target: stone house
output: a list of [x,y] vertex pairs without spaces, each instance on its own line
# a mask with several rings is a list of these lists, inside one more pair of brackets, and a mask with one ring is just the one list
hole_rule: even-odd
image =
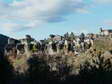
[[112,29],[104,29],[100,28],[100,34],[106,36],[112,36]]

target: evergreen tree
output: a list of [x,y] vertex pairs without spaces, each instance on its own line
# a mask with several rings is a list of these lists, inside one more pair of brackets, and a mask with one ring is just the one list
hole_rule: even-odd
[[75,36],[73,32],[71,32],[70,36],[71,40],[75,39]]

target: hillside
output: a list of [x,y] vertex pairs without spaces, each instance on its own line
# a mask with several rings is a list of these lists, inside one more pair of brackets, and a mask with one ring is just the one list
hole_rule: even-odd
[[[28,56],[24,53],[22,54],[17,54],[17,55],[13,57],[12,55],[16,55],[13,53],[10,56],[6,56],[8,57],[8,60],[11,65],[13,71],[13,75],[10,79],[9,81],[12,82],[9,84],[15,84],[15,81],[18,81],[18,84],[20,83],[23,84],[37,84],[38,81],[39,83],[40,84],[52,83],[57,84],[66,84],[74,82],[74,83],[81,84],[84,82],[86,82],[83,84],[96,84],[98,81],[98,84],[103,84],[99,82],[102,81],[102,77],[103,78],[107,79],[103,81],[106,83],[108,81],[112,82],[111,80],[107,80],[112,76],[112,41],[110,38],[106,38],[105,37],[101,38],[98,38],[94,40],[94,45],[89,49],[83,52],[81,52],[77,55],[73,55],[73,53],[70,53],[66,55],[61,53],[62,54],[48,55],[47,54],[40,52],[28,52],[30,53],[30,57],[26,57]],[[112,83],[108,83],[106,84],[110,84]],[[91,77],[93,78],[90,78]]]

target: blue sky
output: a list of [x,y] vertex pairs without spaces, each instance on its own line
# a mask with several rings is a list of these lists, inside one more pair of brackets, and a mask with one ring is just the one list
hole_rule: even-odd
[[106,29],[111,29],[112,25],[112,10],[111,12],[112,6],[112,0],[2,0],[0,3],[0,24],[1,28],[0,29],[0,33],[3,34],[16,38],[23,38],[26,34],[30,34],[31,35],[38,40],[38,39],[42,39],[46,37],[50,34],[57,34],[62,35],[67,32],[81,33],[82,32],[87,33],[91,32],[96,33],[98,33],[100,27],[104,27]]

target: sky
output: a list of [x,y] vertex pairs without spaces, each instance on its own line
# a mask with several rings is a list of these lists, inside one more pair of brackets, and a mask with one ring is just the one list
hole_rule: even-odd
[[82,32],[85,33],[99,33],[99,28],[102,27],[105,29],[112,29],[112,10],[111,12],[112,6],[112,0],[0,0],[0,34],[2,34],[15,38],[23,38],[27,34],[31,35],[33,37],[38,40],[46,38],[51,34],[55,34],[62,35],[67,32],[73,32],[76,34],[78,34]]

